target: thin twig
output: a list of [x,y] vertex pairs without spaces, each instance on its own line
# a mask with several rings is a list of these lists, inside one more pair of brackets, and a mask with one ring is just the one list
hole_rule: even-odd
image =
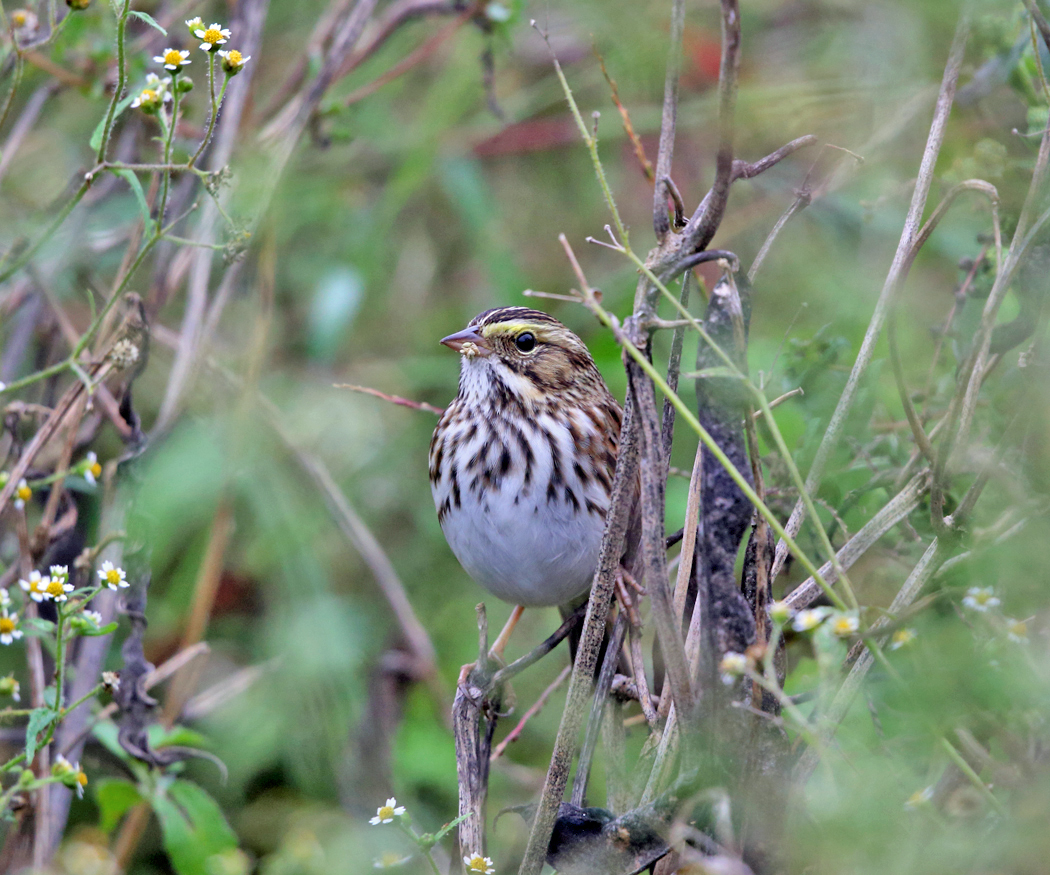
[[489,759],[493,762],[502,756],[508,746],[519,738],[529,720],[540,712],[550,697],[564,682],[568,677],[572,669],[571,664],[565,666],[556,678],[544,690],[533,705],[526,710],[516,726],[511,731],[495,748]]

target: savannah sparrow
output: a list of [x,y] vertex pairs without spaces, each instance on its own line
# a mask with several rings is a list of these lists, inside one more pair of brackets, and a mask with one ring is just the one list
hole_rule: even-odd
[[442,415],[432,438],[429,461],[430,481],[441,527],[454,554],[471,577],[497,597],[520,606],[563,606],[587,591],[594,575],[612,488],[622,415],[583,341],[553,317],[526,307],[505,307],[480,313],[465,329],[440,341],[462,355],[458,395]]

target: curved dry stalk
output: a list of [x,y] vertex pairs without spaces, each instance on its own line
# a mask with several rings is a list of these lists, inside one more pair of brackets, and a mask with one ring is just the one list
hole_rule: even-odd
[[[863,378],[872,359],[877,342],[890,308],[898,292],[913,244],[921,227],[920,223],[933,178],[935,165],[943,143],[969,33],[969,16],[964,12],[957,27],[939,91],[932,123],[920,165],[915,187],[896,253],[847,382],[815,455],[805,482],[806,490],[814,494],[818,489],[828,462],[840,438]],[[798,533],[806,513],[805,503],[801,497],[796,503],[784,528],[792,537]],[[777,545],[770,579],[775,579],[783,568],[789,550],[782,538]]]
[[[895,525],[905,519],[919,504],[928,487],[928,477],[924,472],[914,476],[904,489],[880,509],[878,513],[838,550],[837,555],[839,563],[844,567],[849,568]],[[822,589],[812,576],[800,584],[785,597],[785,601],[793,610],[800,610],[806,607],[822,594]],[[828,583],[835,583],[835,572],[830,562],[821,567],[821,571]]]

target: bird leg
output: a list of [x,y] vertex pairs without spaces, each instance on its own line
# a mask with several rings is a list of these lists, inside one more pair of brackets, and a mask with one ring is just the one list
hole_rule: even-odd
[[[513,610],[504,627],[488,652],[488,660],[497,662],[502,666],[504,662],[503,653],[508,641],[524,610],[524,606],[518,605]],[[462,666],[457,682],[457,686],[464,685],[469,675],[477,666],[477,661]]]
[[503,662],[503,652],[509,640],[510,635],[520,619],[524,610],[524,606],[517,605],[513,610],[505,625],[499,634],[489,651],[489,658]]

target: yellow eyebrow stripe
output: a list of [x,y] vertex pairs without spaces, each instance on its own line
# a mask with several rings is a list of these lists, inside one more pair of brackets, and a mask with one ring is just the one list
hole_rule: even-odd
[[483,327],[481,331],[482,336],[487,338],[493,335],[515,335],[523,331],[529,331],[536,335],[538,339],[543,339],[546,334],[545,328],[550,327],[544,325],[526,321],[521,321],[517,322],[499,322]]

